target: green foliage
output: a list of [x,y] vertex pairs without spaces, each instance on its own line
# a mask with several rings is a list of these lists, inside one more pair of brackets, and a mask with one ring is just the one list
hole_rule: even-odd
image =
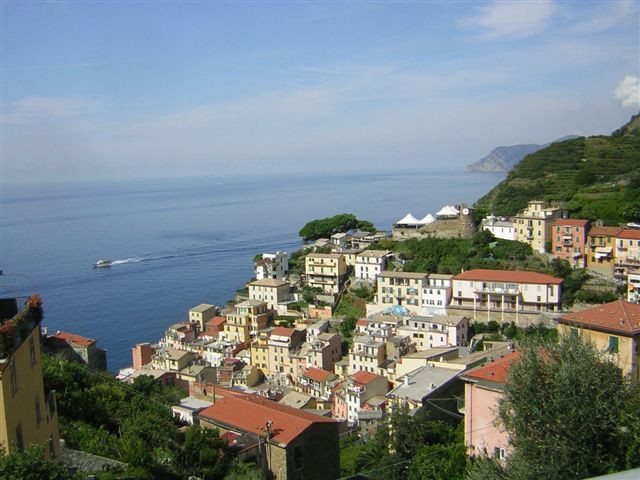
[[223,478],[228,465],[228,457],[225,453],[225,446],[215,431],[192,427],[182,432],[170,409],[183,395],[179,390],[163,386],[148,376],[137,377],[131,386],[126,386],[107,373],[98,374],[79,364],[43,354],[43,376],[46,390],[55,389],[57,393],[61,432],[70,447],[122,461],[130,465],[131,469],[125,475],[132,478],[159,478],[163,479],[182,478],[195,474],[209,478]]
[[411,463],[408,476],[408,480],[449,480],[462,478],[465,473],[466,467],[466,450],[462,443],[448,445],[426,445],[420,448]]
[[302,288],[302,293],[304,301],[310,304],[315,303],[315,296],[319,294],[323,294],[325,292],[319,287],[314,287],[306,286]]
[[358,297],[363,299],[368,302],[372,300],[375,294],[376,293],[372,290],[364,286],[360,286],[360,287],[353,289],[352,292]]
[[479,456],[472,461],[465,478],[467,480],[507,480],[506,472],[502,465],[495,459],[485,456]]
[[53,460],[45,459],[45,447],[41,445],[31,445],[23,450],[19,450],[9,455],[5,453],[4,449],[0,446],[0,478],[4,480],[71,480],[76,477],[70,474],[59,464]]
[[499,408],[499,419],[509,435],[513,452],[508,458],[506,478],[518,480],[548,478],[579,479],[639,466],[638,443],[640,434],[639,387],[624,379],[619,368],[604,358],[594,345],[578,336],[569,335],[561,338],[557,343],[530,342],[523,350],[521,360],[512,364]]
[[224,480],[264,480],[264,476],[258,466],[254,464],[248,463],[234,463],[231,467],[228,473],[224,478]]
[[611,302],[617,300],[618,296],[615,292],[609,291],[602,292],[598,291],[584,289],[577,292],[575,296],[575,300],[579,302],[586,303],[591,303],[598,304]]
[[478,201],[475,206],[476,211],[491,212],[497,215],[513,215],[525,208],[528,201],[536,199],[564,203],[574,218],[601,219],[607,224],[613,225],[637,219],[640,213],[640,131],[636,129],[627,129],[615,136],[598,136],[576,139],[555,143],[526,157],[508,174],[506,179]]
[[326,238],[336,233],[345,232],[349,230],[356,229],[372,232],[376,231],[372,223],[368,221],[359,220],[352,214],[339,214],[332,217],[314,220],[305,224],[299,232],[304,241],[309,241],[321,238]]

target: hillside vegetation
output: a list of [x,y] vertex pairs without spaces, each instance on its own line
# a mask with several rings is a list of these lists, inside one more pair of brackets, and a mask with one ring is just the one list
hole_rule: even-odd
[[638,220],[640,216],[640,124],[639,117],[635,115],[629,123],[608,136],[582,137],[552,144],[545,148],[527,156],[508,174],[507,178],[479,200],[475,205],[477,218],[489,213],[512,216],[522,210],[531,199],[543,200],[559,204],[568,209],[572,218],[602,219],[608,225]]

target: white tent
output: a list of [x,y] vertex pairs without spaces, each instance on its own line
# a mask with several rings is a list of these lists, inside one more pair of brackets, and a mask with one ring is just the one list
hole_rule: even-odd
[[460,212],[459,210],[454,207],[456,206],[450,205],[445,205],[441,210],[436,213],[437,216],[457,216]]
[[400,220],[395,223],[398,225],[408,225],[415,226],[420,224],[420,221],[414,217],[411,213],[408,213],[407,215]]
[[427,225],[432,223],[437,220],[436,219],[434,216],[429,213],[418,222],[422,225]]

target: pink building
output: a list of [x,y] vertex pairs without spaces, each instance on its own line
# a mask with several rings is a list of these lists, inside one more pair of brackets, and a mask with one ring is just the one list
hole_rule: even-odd
[[572,265],[580,268],[584,268],[586,264],[585,250],[587,233],[590,227],[590,220],[580,219],[565,219],[559,218],[554,221],[552,228],[552,253],[555,257],[567,260]]
[[469,455],[489,455],[501,460],[505,458],[509,450],[509,442],[508,435],[495,424],[499,400],[502,395],[505,380],[512,362],[520,358],[520,352],[512,352],[486,365],[470,371],[460,377],[465,383],[465,444]]
[[138,344],[132,348],[132,361],[133,367],[136,371],[140,369],[145,365],[151,363],[153,355],[155,351],[152,346],[148,343]]

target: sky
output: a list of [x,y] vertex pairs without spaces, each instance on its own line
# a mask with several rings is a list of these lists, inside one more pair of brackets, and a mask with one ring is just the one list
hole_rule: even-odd
[[0,1],[0,171],[3,182],[78,180],[386,170],[399,171],[462,168],[500,145],[548,142],[568,134],[608,134],[640,110],[640,72],[639,1],[578,2],[542,1],[500,2],[146,2],[124,1],[13,2]]

